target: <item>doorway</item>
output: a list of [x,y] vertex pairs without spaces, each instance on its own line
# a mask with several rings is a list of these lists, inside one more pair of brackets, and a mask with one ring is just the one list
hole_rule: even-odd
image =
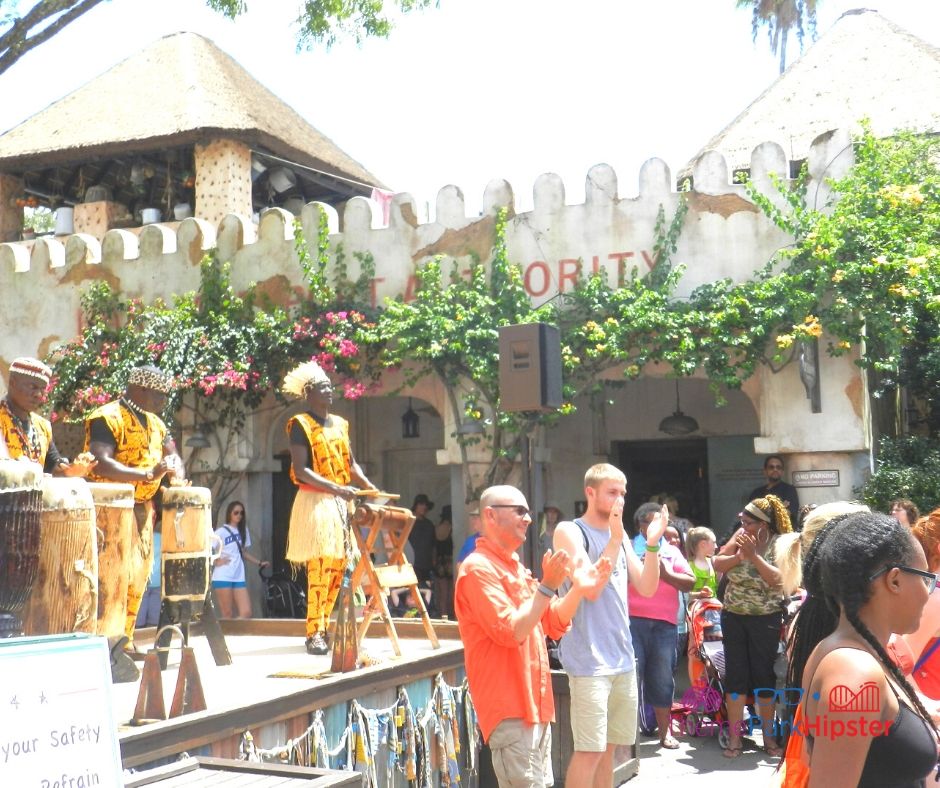
[[709,512],[707,453],[707,440],[693,439],[654,441],[621,441],[613,443],[611,454],[615,462],[627,476],[628,486],[625,514],[625,522],[629,518],[639,505],[662,493],[675,497],[679,505],[678,515],[698,523],[708,522]]

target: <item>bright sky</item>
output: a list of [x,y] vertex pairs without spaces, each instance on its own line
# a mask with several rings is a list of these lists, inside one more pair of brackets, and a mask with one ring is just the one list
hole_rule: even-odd
[[[233,23],[207,9],[200,0],[111,0],[100,5],[0,76],[0,130],[12,127],[161,36],[188,29],[209,38],[391,188],[433,203],[439,187],[454,183],[463,190],[469,210],[478,210],[487,181],[503,177],[513,185],[519,209],[530,207],[532,184],[541,172],[556,172],[564,178],[568,203],[581,202],[586,171],[601,161],[617,169],[622,196],[635,193],[639,165],[653,155],[663,159],[676,171],[778,76],[764,30],[752,42],[750,13],[736,9],[734,0],[678,0],[641,3],[633,0],[440,0],[440,8],[402,18],[389,39],[340,44],[329,51],[296,53],[292,22],[300,0],[249,0],[249,13]],[[940,3],[922,0],[871,0],[888,19],[940,46]],[[818,34],[823,36],[843,11],[861,5],[861,0],[819,0]],[[793,40],[791,62],[799,52]]]

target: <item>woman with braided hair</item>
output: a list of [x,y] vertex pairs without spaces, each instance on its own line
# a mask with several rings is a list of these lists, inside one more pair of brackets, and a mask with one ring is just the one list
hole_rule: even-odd
[[[740,527],[713,560],[715,570],[728,576],[721,618],[726,663],[725,684],[729,739],[723,755],[729,759],[741,756],[744,728],[743,718],[746,699],[759,688],[774,689],[776,682],[774,667],[778,651],[785,607],[780,570],[774,564],[778,536],[792,531],[787,505],[773,494],[750,501],[739,515]],[[765,714],[762,718],[764,751],[770,756],[777,757],[784,753],[773,734],[774,716]]]
[[916,630],[924,607],[939,578],[928,571],[923,549],[906,528],[888,516],[862,511],[833,519],[818,535],[806,558],[803,575],[808,593],[824,601],[828,615],[837,617],[836,628],[827,635],[832,618],[819,618],[820,608],[803,606],[794,625],[791,672],[802,677],[801,723],[794,732],[804,735],[811,787],[859,786],[863,788],[911,788],[922,785],[937,765],[937,733],[918,695],[889,656],[886,645],[892,632],[909,633]]

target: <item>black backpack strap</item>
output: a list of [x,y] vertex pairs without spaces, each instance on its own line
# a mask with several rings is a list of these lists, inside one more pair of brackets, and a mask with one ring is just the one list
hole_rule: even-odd
[[[589,559],[591,559],[587,534],[585,527],[578,517],[572,521],[578,527],[581,532],[585,552],[588,556]],[[626,548],[623,542],[621,544],[621,550],[624,556],[624,559],[626,563]]]
[[234,538],[240,554],[243,552],[243,546],[240,539],[239,535],[234,531],[226,525],[221,526]]
[[590,559],[589,548],[589,543],[586,531],[583,524],[581,523],[579,518],[573,521],[574,523],[579,529],[581,533],[585,552]]

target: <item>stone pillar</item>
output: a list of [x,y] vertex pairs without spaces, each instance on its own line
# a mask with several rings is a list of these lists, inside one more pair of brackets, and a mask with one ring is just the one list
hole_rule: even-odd
[[123,222],[129,220],[129,210],[122,204],[109,201],[96,201],[76,204],[74,208],[73,224],[75,233],[85,233],[93,236],[102,241],[108,230],[116,226],[119,221]]
[[15,200],[23,195],[23,183],[21,179],[13,175],[0,174],[0,242],[8,242],[20,240],[24,216],[23,208],[15,206]]
[[195,149],[195,216],[206,220],[217,227],[224,216],[230,213],[252,216],[251,185],[251,156],[249,147],[233,140],[217,139],[205,144],[196,144]]

